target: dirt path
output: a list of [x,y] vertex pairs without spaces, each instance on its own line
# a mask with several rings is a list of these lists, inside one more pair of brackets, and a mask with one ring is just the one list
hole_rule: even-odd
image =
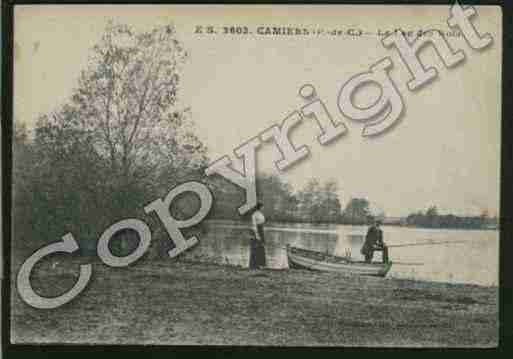
[[[24,304],[12,287],[12,341],[20,343],[77,343],[130,344],[191,344],[323,346],[361,345],[398,346],[493,346],[497,344],[498,328],[498,289],[466,285],[450,285],[292,270],[264,270],[252,272],[245,269],[206,264],[164,261],[160,262],[142,261],[135,266],[122,269],[109,268],[101,264],[95,264],[93,278],[84,292],[70,303],[54,310],[37,310]],[[71,266],[66,267],[57,275],[49,276],[44,269],[39,270],[33,281],[48,293],[49,286],[56,293],[68,288],[73,279]]]

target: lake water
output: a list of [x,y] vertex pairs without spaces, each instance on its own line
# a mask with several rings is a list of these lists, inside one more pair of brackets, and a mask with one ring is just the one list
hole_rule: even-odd
[[[389,256],[394,263],[388,277],[455,283],[468,283],[489,286],[498,286],[499,231],[495,230],[457,230],[412,228],[393,226],[382,226],[385,243],[390,246],[405,244],[423,244],[432,241],[449,243],[434,245],[421,245],[390,248]],[[353,259],[363,260],[360,250],[367,230],[367,226],[292,224],[268,223],[265,231],[267,266],[276,269],[288,268],[288,264],[285,246],[289,244],[297,247],[319,251],[342,256],[349,250]],[[249,259],[249,242],[250,232],[248,224],[234,221],[208,221],[205,233],[201,236],[200,243],[188,255],[196,259],[210,262],[247,267]],[[381,260],[381,253],[376,252],[373,260]]]

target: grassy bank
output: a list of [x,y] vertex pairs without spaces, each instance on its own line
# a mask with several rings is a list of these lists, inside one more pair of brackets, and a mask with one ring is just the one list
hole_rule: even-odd
[[[12,290],[12,341],[20,343],[91,343],[116,344],[187,344],[321,346],[327,345],[432,346],[491,346],[497,344],[498,326],[498,288],[467,285],[451,285],[419,282],[403,280],[348,276],[338,274],[293,270],[261,270],[253,272],[241,268],[180,261],[156,261],[142,260],[133,267],[118,269],[95,263],[93,277],[85,291],[70,303],[53,310],[36,310],[22,302],[13,285]],[[76,266],[61,263],[57,268],[41,267],[36,270],[33,282],[45,295],[56,294],[73,284]]]

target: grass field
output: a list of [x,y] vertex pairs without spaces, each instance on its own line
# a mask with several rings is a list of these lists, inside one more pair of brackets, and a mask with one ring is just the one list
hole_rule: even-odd
[[[157,261],[141,260],[135,266],[119,269],[111,268],[99,263],[93,264],[93,276],[86,290],[71,302],[55,310],[38,310],[25,305],[12,285],[11,340],[16,343],[100,343],[104,344],[233,345],[340,346],[496,346],[498,334],[498,289],[494,287],[440,284],[293,270],[261,270],[252,272],[242,268],[169,260]],[[72,285],[77,266],[66,263],[53,268],[41,266],[35,271],[33,282],[44,294],[61,292]]]

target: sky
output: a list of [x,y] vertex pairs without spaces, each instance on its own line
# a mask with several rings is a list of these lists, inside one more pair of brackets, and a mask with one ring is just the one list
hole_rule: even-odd
[[[279,124],[285,117],[305,104],[297,92],[303,84],[312,83],[334,119],[347,125],[348,134],[327,145],[317,143],[318,129],[312,120],[304,120],[290,136],[294,143],[308,146],[311,156],[279,175],[299,190],[310,178],[338,181],[343,206],[350,198],[365,197],[389,216],[403,216],[435,204],[442,213],[476,215],[485,210],[496,215],[499,208],[501,88],[501,15],[499,7],[477,7],[479,16],[473,21],[481,33],[490,32],[495,44],[481,52],[472,50],[462,38],[449,37],[451,47],[465,51],[466,62],[452,69],[446,69],[431,48],[423,50],[419,58],[438,69],[438,79],[413,93],[406,86],[409,74],[395,51],[382,46],[376,32],[397,29],[414,30],[437,28],[447,30],[448,6],[440,6],[252,6],[251,11],[239,6],[129,6],[117,7],[104,5],[68,6],[62,5],[30,6],[15,7],[14,119],[32,126],[38,115],[50,112],[66,101],[76,83],[80,71],[85,68],[90,50],[99,39],[108,20],[130,24],[141,31],[172,22],[176,25],[178,37],[190,54],[182,76],[183,87],[180,93],[180,106],[190,107],[200,138],[207,144],[211,160],[231,154],[236,147],[274,124]],[[369,70],[370,65],[389,55],[394,65],[390,75],[402,96],[406,111],[397,127],[381,136],[371,139],[361,137],[362,124],[344,117],[337,108],[337,96],[343,84],[354,75]],[[337,29],[362,29],[370,34],[359,36],[316,36],[199,35],[194,33],[196,25],[213,26],[221,31],[223,26],[248,26],[252,31],[261,26],[284,26]],[[272,144],[264,144],[258,152],[258,171],[276,172],[273,163],[280,155]],[[357,93],[355,101],[363,105],[373,103],[380,92],[368,86]]]

